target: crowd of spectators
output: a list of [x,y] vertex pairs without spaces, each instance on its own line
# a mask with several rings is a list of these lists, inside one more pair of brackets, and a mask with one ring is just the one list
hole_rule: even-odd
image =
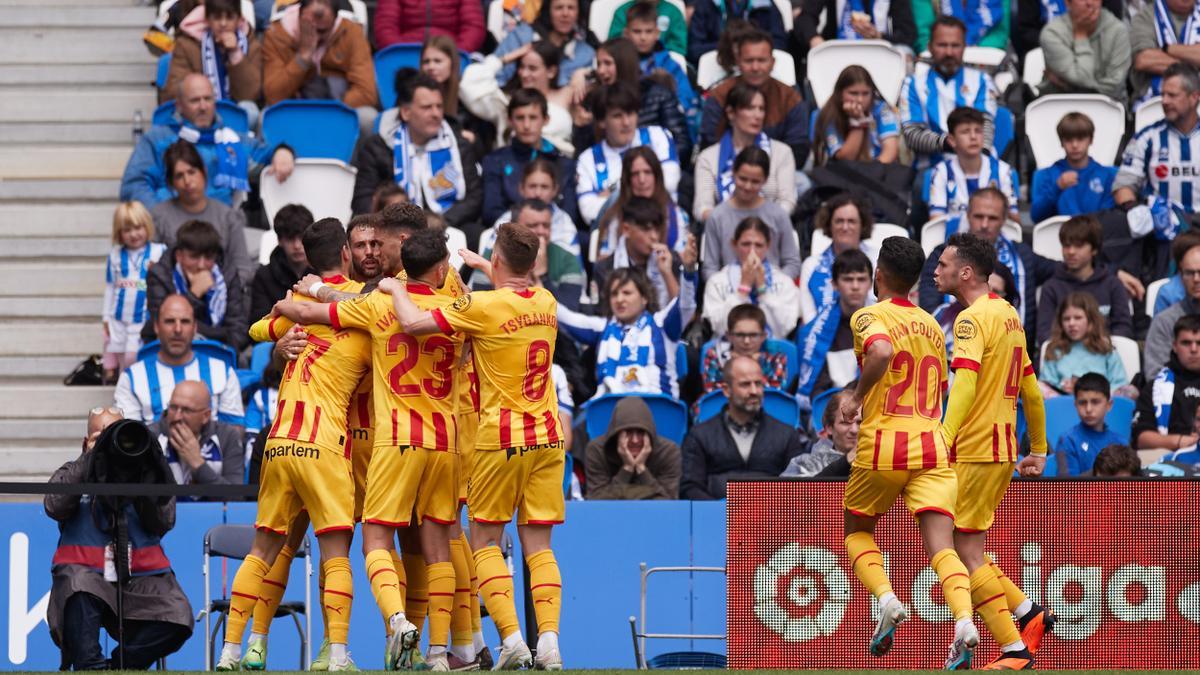
[[[487,7],[477,0],[378,0],[366,29],[346,0],[281,0],[255,17],[243,16],[238,0],[181,0],[170,70],[160,98],[176,102],[170,121],[151,127],[136,144],[123,178],[107,270],[105,367],[125,416],[160,424],[178,479],[236,481],[248,457],[231,430],[253,437],[271,416],[271,375],[241,391],[236,369],[249,363],[247,327],[310,272],[299,236],[314,218],[306,204],[287,205],[265,224],[256,194],[261,171],[284,183],[301,167],[291,146],[263,142],[259,110],[288,99],[334,99],[355,110],[360,123],[350,232],[354,259],[379,273],[379,243],[365,217],[407,202],[421,208],[432,225],[460,231],[468,249],[488,257],[496,224],[518,221],[536,231],[543,245],[533,275],[560,300],[557,383],[573,401],[624,395],[602,436],[588,439],[580,414],[572,452],[581,489],[590,498],[720,498],[731,477],[840,473],[854,455],[855,426],[823,416],[828,400],[857,377],[849,315],[873,301],[874,262],[882,236],[898,227],[920,240],[930,219],[946,234],[969,230],[994,244],[999,264],[990,284],[1019,310],[1046,397],[1073,396],[1080,424],[1054,443],[1059,474],[1126,471],[1130,462],[1113,445],[1170,450],[1177,462],[1195,456],[1200,343],[1200,235],[1195,234],[1200,158],[1200,31],[1192,30],[1197,0],[1092,0],[908,2],[739,2],[636,0],[618,6],[606,35],[593,34],[589,3],[578,0],[503,0],[503,37],[484,28]],[[1126,128],[1101,128],[1082,111],[1063,115],[1056,128],[1065,158],[1036,170],[1021,137],[1000,146],[1004,125],[1038,95],[1082,93],[1105,95],[1127,110]],[[825,42],[885,39],[908,59],[909,73],[893,101],[863,65],[846,66],[824,102],[806,85],[807,54]],[[395,100],[380,100],[371,49],[419,43],[420,66],[395,73]],[[682,443],[668,441],[660,419],[630,393],[684,400],[695,420]],[[912,296],[948,331],[961,307],[932,283],[940,239]],[[1043,80],[998,88],[999,75],[1037,48],[1046,62]],[[247,249],[247,231],[273,226],[279,245],[259,267]],[[728,74],[704,90],[697,83],[698,62],[711,51]],[[1057,245],[1030,246],[1032,224],[1057,217]],[[1129,429],[1105,424],[1116,399],[1137,399]],[[226,126],[216,102],[228,101],[248,112],[248,133]],[[992,47],[1009,54],[1001,66],[967,62],[966,47]],[[1094,140],[1117,135],[1126,139],[1117,164],[1093,152]],[[1134,112],[1151,98],[1162,118],[1135,129]],[[778,418],[766,401],[781,393],[799,412]],[[797,72],[779,74],[775,49],[791,51]],[[1141,361],[1132,369],[1120,349],[1141,342]],[[194,338],[228,347],[232,357],[192,346]],[[897,198],[908,218],[883,220]],[[900,178],[890,192],[876,177]],[[704,402],[723,395],[719,414]],[[848,178],[833,185],[825,168]]]

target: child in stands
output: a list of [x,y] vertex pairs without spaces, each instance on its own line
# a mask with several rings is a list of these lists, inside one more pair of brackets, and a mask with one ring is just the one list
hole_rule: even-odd
[[105,383],[115,382],[118,373],[134,363],[141,344],[140,334],[148,315],[146,290],[148,269],[159,260],[166,249],[166,244],[150,242],[154,234],[153,220],[149,212],[139,201],[120,203],[114,213],[112,236],[113,246],[107,259],[103,315],[103,323],[106,341],[102,361]]
[[1090,156],[1089,151],[1093,141],[1095,128],[1091,119],[1083,113],[1071,112],[1064,116],[1057,125],[1057,132],[1066,156],[1050,166],[1036,171],[1033,175],[1031,216],[1035,222],[1058,215],[1076,216],[1113,208],[1112,185],[1117,172],[1117,167],[1102,165]]
[[[701,110],[701,99],[691,85],[685,69],[672,58],[671,54],[660,40],[662,32],[659,23],[657,2],[641,0],[629,6],[626,12],[626,24],[623,35],[632,42],[637,50],[643,75],[648,76],[659,70],[664,71],[674,85],[675,92],[688,120],[688,129],[693,141],[698,138]],[[684,164],[688,163],[690,158],[684,158]]]
[[[960,216],[966,213],[970,195],[982,188],[990,186],[1000,189],[1008,198],[1011,218],[1019,221],[1017,194],[1020,188],[1015,170],[1005,162],[984,151],[984,114],[975,108],[961,107],[951,112],[947,121],[949,131],[947,140],[954,154],[932,168],[929,185],[928,202],[930,218],[943,215]],[[952,234],[948,223],[946,238]]]
[[1055,442],[1056,463],[1047,463],[1047,476],[1078,476],[1090,472],[1101,449],[1113,444],[1123,444],[1127,440],[1106,426],[1105,417],[1112,408],[1110,384],[1104,375],[1092,372],[1081,375],[1074,387],[1075,407],[1081,421]]
[[1129,385],[1129,377],[1110,339],[1096,301],[1089,293],[1075,292],[1068,295],[1060,305],[1050,338],[1046,344],[1039,381],[1044,396],[1049,398],[1064,394],[1072,394],[1080,377],[1088,373],[1102,373],[1119,396],[1137,397],[1137,390]]

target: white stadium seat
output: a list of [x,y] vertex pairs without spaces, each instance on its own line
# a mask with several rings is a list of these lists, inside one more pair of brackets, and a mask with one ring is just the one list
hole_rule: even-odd
[[1059,215],[1048,218],[1038,223],[1033,229],[1031,237],[1032,250],[1037,254],[1056,261],[1062,261],[1062,250],[1059,238],[1059,231],[1063,223],[1070,219],[1070,216]]
[[1099,163],[1111,165],[1116,162],[1125,126],[1125,110],[1122,104],[1101,94],[1061,94],[1041,97],[1029,104],[1025,112],[1025,129],[1038,168],[1046,168],[1066,156],[1055,129],[1062,117],[1071,112],[1079,112],[1087,115],[1095,125],[1096,131],[1090,153]]
[[1033,49],[1026,53],[1024,60],[1022,79],[1033,91],[1036,95],[1038,92],[1038,86],[1044,78],[1045,64],[1045,57],[1042,49],[1039,47]]
[[1170,280],[1169,278],[1163,278],[1150,283],[1146,288],[1145,301],[1145,310],[1147,315],[1153,317],[1154,313],[1154,308],[1158,295],[1161,290]]
[[[275,215],[282,206],[295,203],[305,205],[317,220],[328,217],[337,218],[345,225],[352,216],[351,205],[357,169],[337,160],[329,159],[302,158],[295,161],[295,170],[285,183],[278,183],[270,167],[262,172],[260,192],[268,222],[273,223]],[[266,262],[276,242],[273,231],[268,231],[261,244],[260,260]]]
[[854,41],[832,40],[818,45],[809,52],[807,76],[814,94],[816,107],[820,107],[832,95],[836,81],[843,70],[850,65],[861,65],[870,73],[880,94],[893,105],[898,102],[902,86],[907,73],[905,54],[885,40],[862,40]]

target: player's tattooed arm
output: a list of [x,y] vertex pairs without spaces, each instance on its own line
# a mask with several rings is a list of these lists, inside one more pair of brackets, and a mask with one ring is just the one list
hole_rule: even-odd
[[322,303],[329,303],[352,299],[358,296],[359,294],[336,290],[326,285],[318,275],[307,274],[293,285],[293,292],[310,296]]
[[329,309],[329,304],[309,302],[299,302],[293,299],[290,290],[285,298],[276,303],[273,311],[299,324],[316,324],[329,325],[331,321]]

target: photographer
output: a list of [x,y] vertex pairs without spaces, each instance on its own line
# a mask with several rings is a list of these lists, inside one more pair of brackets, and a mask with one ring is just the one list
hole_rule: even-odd
[[[60,540],[52,562],[52,584],[47,619],[52,637],[61,648],[63,669],[90,670],[118,667],[120,646],[115,647],[111,659],[105,659],[99,641],[101,625],[119,640],[117,569],[114,559],[118,503],[125,516],[131,553],[129,574],[121,592],[124,620],[124,668],[146,670],[156,661],[178,650],[192,633],[193,612],[158,541],[175,524],[175,499],[166,497],[119,498],[50,494],[44,498],[45,513],[59,523]],[[164,457],[146,428],[140,423],[122,420],[119,409],[98,407],[90,412],[82,456],[61,466],[50,479],[50,483],[123,482],[174,483]]]

